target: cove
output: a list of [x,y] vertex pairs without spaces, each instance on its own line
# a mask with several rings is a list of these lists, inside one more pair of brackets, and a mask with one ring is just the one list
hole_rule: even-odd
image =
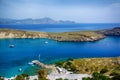
[[[16,75],[14,74],[18,74],[22,73],[17,71],[19,70],[17,69],[22,68],[22,72],[28,72],[33,69],[34,70],[38,68],[27,64],[30,62],[35,59],[37,59],[44,63],[49,64],[53,63],[57,61],[62,60],[69,58],[83,58],[100,57],[116,57],[120,56],[120,37],[114,37],[110,36],[101,40],[93,42],[59,42],[54,40],[46,39],[1,39],[0,42],[0,76],[6,77],[10,77]],[[14,44],[14,48],[10,48],[9,45],[10,44]],[[44,43],[47,41],[49,43]]]

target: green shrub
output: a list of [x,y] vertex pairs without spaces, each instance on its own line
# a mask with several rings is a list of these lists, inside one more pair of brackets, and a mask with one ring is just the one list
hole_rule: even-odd
[[64,80],[61,78],[57,78],[59,79],[55,79],[58,80]]
[[91,80],[91,78],[87,77],[89,78],[82,78],[82,80]]
[[75,59],[72,58],[70,58],[66,61],[73,61]]
[[29,75],[24,73],[20,75],[24,76],[22,77],[28,77]]
[[54,63],[56,64],[56,66],[62,67],[65,62],[63,61],[58,62]]
[[92,78],[87,77],[89,78],[82,78],[82,80],[111,80],[109,77],[104,75],[97,72],[95,72],[92,74]]
[[25,80],[23,76],[21,75],[17,75],[15,79],[16,80]]
[[110,76],[114,76],[119,75],[118,73],[114,72],[113,71],[110,75]]
[[103,74],[109,71],[105,68],[101,70],[100,73]]
[[72,63],[69,61],[66,63],[66,65],[71,66]]

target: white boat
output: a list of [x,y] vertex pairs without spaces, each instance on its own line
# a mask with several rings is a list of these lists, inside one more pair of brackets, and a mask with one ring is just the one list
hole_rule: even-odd
[[9,45],[10,48],[13,48],[15,46],[13,45]]
[[47,40],[45,43],[48,44]]
[[27,63],[30,65],[33,65],[33,63],[31,62]]
[[22,70],[22,68],[19,68],[18,71],[21,72]]

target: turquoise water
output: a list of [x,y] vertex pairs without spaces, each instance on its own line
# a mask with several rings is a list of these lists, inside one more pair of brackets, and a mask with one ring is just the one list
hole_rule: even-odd
[[[102,57],[113,57],[120,56],[120,37],[108,37],[104,39],[99,41],[93,42],[58,42],[53,40],[47,39],[1,39],[0,42],[0,74],[1,76],[10,77],[15,75],[16,74],[21,74],[18,71],[19,68],[22,68],[22,72],[30,73],[30,70],[31,71],[37,70],[39,68],[29,65],[28,64],[28,63],[35,59],[37,59],[44,63],[48,63],[47,64],[53,63],[58,60],[66,59],[71,57],[73,58],[77,58]],[[9,44],[13,44],[16,46],[13,48],[9,48]],[[48,41],[48,44],[44,43],[47,41]],[[38,57],[40,54],[40,58]],[[32,73],[34,73],[35,72],[31,72]]]
[[[14,74],[19,74],[23,72],[30,74],[30,73],[33,74],[39,69],[37,66],[34,66],[28,65],[28,63],[35,59],[37,59],[44,63],[51,64],[49,63],[53,63],[56,61],[63,60],[71,57],[74,58],[101,57],[113,57],[120,56],[120,37],[108,37],[104,39],[99,41],[93,42],[58,42],[53,40],[45,39],[1,39],[0,42],[0,76],[9,77],[16,75]],[[111,28],[115,27],[120,26],[120,23],[115,23],[107,24],[109,23],[105,23],[103,24],[33,24],[29,24],[23,25],[25,24],[15,25],[7,25],[0,24],[0,28],[7,28],[25,30],[31,30],[49,32],[60,32],[86,30],[97,30]],[[9,48],[9,44],[13,44],[16,46],[13,48]],[[17,71],[19,70],[17,69],[22,68],[22,72]],[[48,41],[48,44],[45,44],[46,41]],[[40,54],[40,58],[38,57]]]

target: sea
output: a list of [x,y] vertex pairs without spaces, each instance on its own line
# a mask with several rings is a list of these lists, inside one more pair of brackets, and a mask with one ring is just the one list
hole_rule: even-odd
[[[17,74],[26,73],[30,75],[34,75],[37,74],[37,70],[39,70],[39,67],[31,64],[30,62],[33,60],[38,60],[46,64],[52,64],[58,61],[67,60],[65,59],[72,58],[76,58],[74,59],[81,58],[89,58],[108,57],[116,57],[120,56],[120,36],[107,36],[107,37],[101,40],[93,42],[59,42],[54,40],[42,38],[40,39],[13,39],[0,39],[0,76],[7,77],[9,78],[10,77],[17,75]],[[92,24],[94,23],[90,23],[88,24],[21,24],[12,25],[14,24],[2,24],[1,23],[0,28],[6,28],[22,30],[36,31],[47,32],[68,32],[72,31],[91,30],[97,30],[108,29],[120,26],[120,23],[99,23]],[[9,45],[12,44],[14,45],[14,48],[10,48]],[[19,69],[22,69],[20,72]]]

